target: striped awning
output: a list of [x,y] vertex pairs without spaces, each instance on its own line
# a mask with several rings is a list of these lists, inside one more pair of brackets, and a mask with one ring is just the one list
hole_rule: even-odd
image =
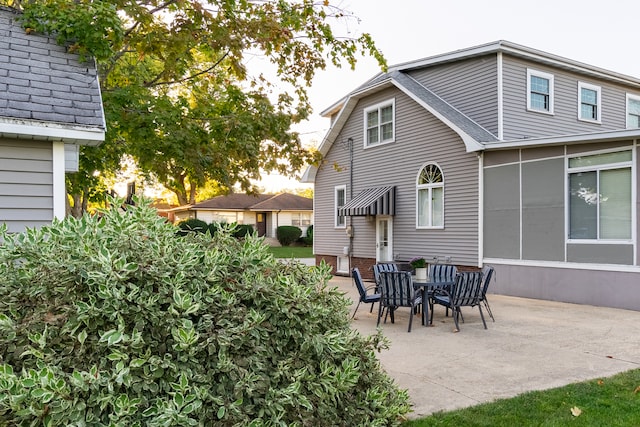
[[338,209],[338,215],[342,216],[395,215],[395,186],[389,186],[387,187],[379,187],[366,189],[361,192],[354,198]]

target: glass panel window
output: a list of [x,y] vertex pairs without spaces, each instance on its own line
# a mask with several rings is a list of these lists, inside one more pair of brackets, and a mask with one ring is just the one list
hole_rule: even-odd
[[579,100],[578,104],[579,112],[579,119],[590,121],[600,121],[600,112],[601,108],[600,106],[601,90],[599,86],[595,86],[586,83],[578,82],[578,92]]
[[627,128],[640,128],[640,96],[635,95],[627,94]]
[[291,225],[293,226],[302,227],[306,227],[310,225],[311,221],[311,213],[302,212],[300,213],[294,213],[292,214],[292,218]]
[[554,84],[553,75],[535,70],[527,69],[527,108],[530,110],[542,112],[553,113],[553,90]]
[[395,137],[394,132],[395,132],[394,119],[395,101],[391,100],[365,109],[365,145],[368,146],[382,143],[393,142]]
[[569,159],[569,239],[614,240],[626,240],[631,239],[632,222],[632,199],[631,188],[632,172],[631,151],[620,152],[586,156]]
[[423,167],[418,176],[416,189],[417,191],[416,203],[417,207],[416,218],[416,222],[417,228],[429,228],[433,227],[438,228],[444,226],[444,182],[441,169],[436,164],[428,164]]
[[346,217],[343,215],[339,215],[338,210],[341,207],[345,205],[346,201],[346,186],[339,186],[334,189],[335,204],[334,202],[335,210],[335,228],[344,228],[346,225]]

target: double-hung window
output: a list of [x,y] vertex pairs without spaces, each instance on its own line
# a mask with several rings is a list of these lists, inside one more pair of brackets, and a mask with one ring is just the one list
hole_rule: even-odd
[[418,175],[416,188],[417,190],[417,228],[442,228],[444,225],[444,183],[442,171],[436,164],[430,163],[423,167]]
[[553,114],[554,88],[554,76],[551,74],[531,69],[527,69],[527,106],[528,110],[546,113]]
[[291,224],[292,226],[303,227],[308,227],[311,223],[311,213],[305,212],[301,212],[297,213],[293,213],[292,216]]
[[341,207],[345,205],[346,201],[346,186],[342,185],[343,186],[336,186],[334,189],[334,204],[335,226],[337,228],[346,228],[346,218],[344,215],[340,215],[338,211]]
[[369,107],[364,110],[365,146],[370,146],[385,143],[393,142],[395,139],[395,100],[394,99]]
[[585,121],[600,122],[601,118],[601,87],[581,82],[578,82],[578,118]]
[[627,94],[627,128],[640,128],[640,96],[637,95]]
[[584,240],[628,240],[632,238],[632,150],[622,151],[574,157],[568,159],[569,201],[569,238]]

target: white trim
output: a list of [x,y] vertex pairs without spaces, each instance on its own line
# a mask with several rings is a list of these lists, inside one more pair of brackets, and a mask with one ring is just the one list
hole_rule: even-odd
[[60,124],[47,122],[47,123],[30,120],[0,118],[0,136],[11,138],[21,139],[25,138],[37,140],[60,141],[89,145],[98,145],[105,140],[105,132],[103,129]]
[[66,205],[65,201],[66,193],[65,170],[65,159],[64,142],[52,142],[52,161],[53,169],[52,173],[53,187],[53,217],[62,220],[66,214]]
[[584,144],[592,142],[605,142],[639,138],[640,136],[640,128],[611,131],[592,132],[581,134],[564,135],[557,137],[547,137],[520,139],[503,142],[485,142],[483,148],[488,150],[539,147],[549,145],[556,145],[577,143]]
[[523,182],[522,154],[522,150],[518,150],[518,155],[519,159],[518,166],[518,176],[519,182],[518,181],[519,190],[519,234],[519,259],[523,259]]
[[343,216],[344,220],[344,224],[340,225],[338,222],[339,215],[338,214],[338,208],[342,206],[338,206],[338,191],[342,190],[344,193],[344,203],[346,204],[347,200],[346,199],[347,194],[346,191],[346,185],[339,185],[334,187],[334,210],[333,214],[334,220],[334,229],[345,229],[347,224],[346,217],[347,216]]
[[502,142],[504,135],[504,102],[503,98],[504,94],[503,83],[503,57],[502,52],[499,51],[497,54],[497,79],[498,101],[498,139]]
[[629,119],[629,101],[632,100],[640,102],[640,95],[630,94],[632,93],[626,93],[625,112],[625,118],[626,128],[629,129],[638,129],[635,127],[630,126]]
[[[363,113],[363,133],[364,131],[363,139],[364,149],[375,147],[395,142],[396,109],[395,102],[395,97],[390,99],[389,99],[371,106],[364,108]],[[381,110],[391,105],[392,111],[392,119],[391,123],[392,127],[392,135],[391,139],[383,140],[382,129],[382,117]],[[374,111],[378,111],[378,122],[377,126],[378,130],[378,141],[373,143],[368,143],[368,113]]]
[[485,258],[482,262],[490,264],[508,265],[528,267],[542,267],[567,269],[586,270],[605,271],[628,272],[640,273],[640,266],[616,264],[604,264],[584,263],[553,261],[516,260],[496,258]]
[[[601,87],[596,85],[578,81],[578,97],[577,112],[578,120],[586,122],[601,124],[602,102]],[[596,92],[596,119],[586,118],[582,117],[581,112],[582,114],[582,89],[586,89],[591,90]]]
[[478,194],[478,267],[482,267],[482,260],[484,256],[483,247],[484,249],[484,172],[484,153],[482,152],[478,154],[479,176],[478,181],[479,185]]
[[[527,103],[526,107],[527,111],[552,115],[554,114],[554,75],[549,73],[529,68],[527,68],[527,90],[526,97]],[[531,77],[535,77],[534,76],[548,80],[549,84],[549,106],[548,110],[537,109],[532,107],[531,102]]]

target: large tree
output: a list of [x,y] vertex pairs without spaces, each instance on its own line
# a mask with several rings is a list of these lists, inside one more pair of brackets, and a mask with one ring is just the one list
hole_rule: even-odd
[[[97,172],[104,175],[114,171],[114,163],[124,152],[133,157],[141,169],[175,192],[181,204],[194,203],[197,188],[212,180],[226,190],[239,183],[244,190],[252,189],[251,180],[259,177],[261,170],[292,174],[306,163],[317,160],[316,155],[303,147],[291,125],[307,118],[311,110],[306,90],[318,69],[324,69],[327,64],[354,66],[359,55],[373,55],[384,68],[384,59],[368,34],[343,38],[336,35],[332,27],[335,22],[354,17],[328,1],[284,0],[3,0],[7,4],[24,10],[24,25],[28,30],[55,34],[75,52],[97,58],[108,127],[106,142],[98,148],[83,147],[81,170],[68,183],[74,202],[86,206],[87,197],[101,194],[95,190]],[[268,58],[278,81],[247,71],[247,59],[256,55]]]

